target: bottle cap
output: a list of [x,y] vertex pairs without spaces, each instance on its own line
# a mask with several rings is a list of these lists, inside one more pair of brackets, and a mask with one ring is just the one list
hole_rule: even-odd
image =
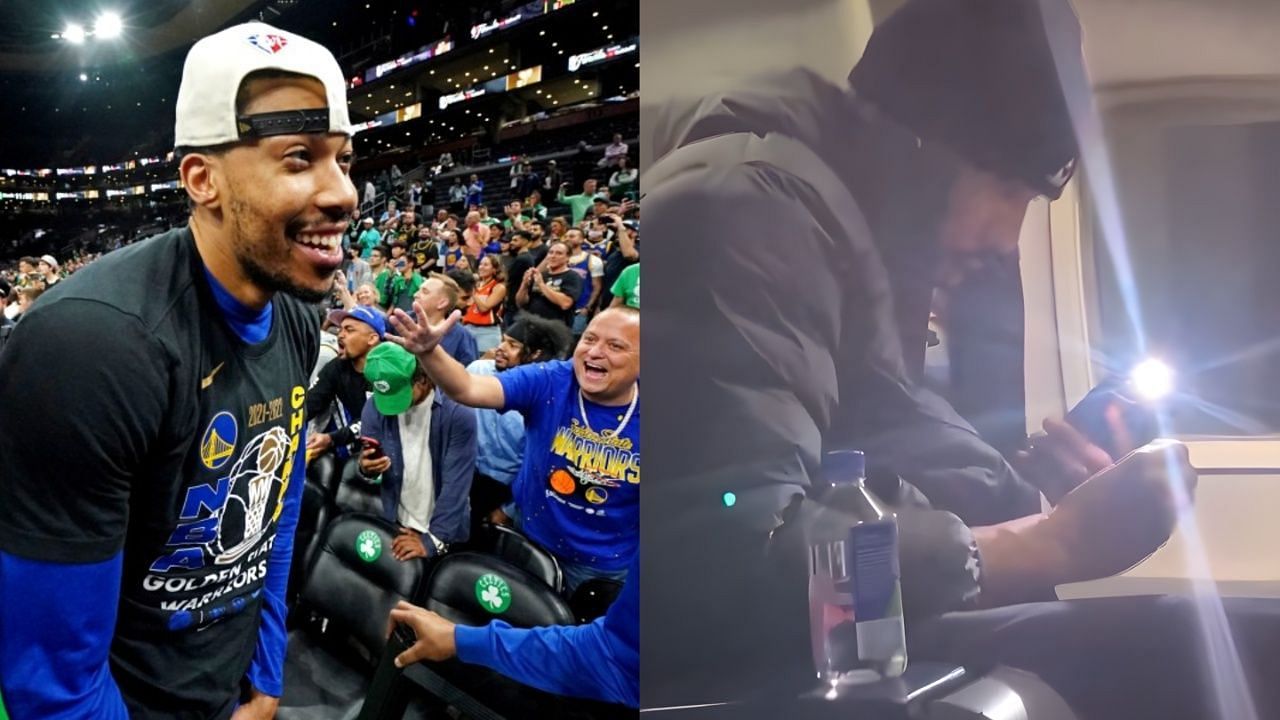
[[865,456],[863,452],[858,450],[842,450],[825,453],[822,465],[822,471],[826,480],[834,485],[848,485],[865,478]]

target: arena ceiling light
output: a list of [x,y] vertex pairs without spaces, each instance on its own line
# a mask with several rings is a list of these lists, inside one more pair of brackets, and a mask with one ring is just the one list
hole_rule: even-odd
[[86,34],[84,28],[78,24],[74,23],[68,23],[62,34],[62,38],[73,44],[79,45],[84,42]]
[[123,31],[123,21],[118,13],[108,11],[100,15],[96,20],[94,28],[94,35],[99,38],[110,39],[119,37]]

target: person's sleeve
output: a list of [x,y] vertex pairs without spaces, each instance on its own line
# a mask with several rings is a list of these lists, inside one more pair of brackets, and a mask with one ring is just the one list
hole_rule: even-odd
[[593,255],[589,255],[589,275],[594,278],[599,277],[603,277],[604,273],[604,265],[601,259]]
[[[132,477],[154,446],[163,426],[170,389],[168,356],[138,319],[98,302],[69,298],[36,307],[17,325],[0,359],[0,528],[0,689],[14,718],[126,717],[119,690],[109,672],[108,658],[115,624]],[[84,603],[84,597],[98,597],[102,602]]]
[[499,620],[482,627],[455,626],[455,641],[458,658],[464,662],[485,666],[520,682],[554,694],[581,697],[633,707],[639,707],[639,568],[634,564],[619,596],[604,616],[587,625],[516,629]]
[[0,551],[0,696],[12,719],[28,718],[128,720],[128,714],[118,687],[110,674],[108,661],[116,617],[115,601],[84,603],[84,597],[115,598],[119,593],[122,564],[122,552],[98,563],[68,564],[30,560]]
[[619,297],[625,297],[625,292],[627,288],[627,281],[626,270],[621,274],[620,274],[611,287],[609,291],[612,296]]
[[433,534],[442,541],[448,543],[464,542],[468,539],[470,526],[470,489],[474,477],[477,451],[475,410],[455,403],[451,403],[450,414],[441,473],[441,487],[430,525]]
[[516,410],[527,419],[555,383],[550,369],[562,361],[556,361],[545,363],[531,363],[512,368],[497,374],[497,378],[502,386],[504,394],[504,407],[498,411]]
[[306,415],[308,421],[317,417],[332,404],[336,393],[336,377],[339,363],[333,360],[322,369],[314,385],[308,390],[305,403]]
[[286,619],[287,615],[286,595],[293,554],[295,533],[300,511],[302,490],[305,482],[305,424],[298,435],[299,440],[284,493],[283,504],[267,568],[256,649],[246,677],[254,689],[273,697],[281,697],[283,693],[284,665],[287,643]]

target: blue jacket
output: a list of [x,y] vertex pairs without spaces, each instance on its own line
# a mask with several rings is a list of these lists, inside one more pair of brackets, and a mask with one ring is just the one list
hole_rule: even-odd
[[[429,446],[432,458],[433,483],[436,499],[430,523],[430,533],[444,543],[458,543],[469,539],[470,513],[469,495],[475,469],[477,447],[474,409],[457,404],[437,390],[434,394],[429,436]],[[391,466],[382,476],[381,491],[384,518],[392,522],[397,522],[397,509],[403,484],[404,462],[400,437],[398,417],[379,414],[371,397],[365,404],[362,414],[362,434],[379,441],[384,452],[391,460]]]

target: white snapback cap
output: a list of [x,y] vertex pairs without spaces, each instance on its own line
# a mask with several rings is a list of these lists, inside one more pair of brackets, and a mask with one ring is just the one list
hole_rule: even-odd
[[[257,21],[231,27],[201,39],[193,45],[186,58],[176,104],[175,147],[205,147],[244,140],[256,136],[252,128],[237,121],[235,102],[242,82],[250,73],[261,70],[280,70],[314,78],[324,85],[328,106],[328,128],[303,125],[302,113],[291,123],[295,132],[322,131],[352,135],[346,97],[346,80],[333,54],[319,43]],[[256,135],[277,134],[290,125],[289,119],[276,117],[276,133],[264,130]]]

